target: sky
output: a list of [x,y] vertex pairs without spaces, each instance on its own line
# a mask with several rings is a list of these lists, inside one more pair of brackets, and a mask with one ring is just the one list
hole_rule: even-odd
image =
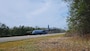
[[24,26],[37,27],[35,26],[42,27],[47,27],[49,24],[50,27],[65,28],[67,27],[67,23],[66,20],[68,13],[67,15],[68,11],[67,3],[63,2],[65,1],[59,0],[0,0],[0,22],[5,24],[10,27],[24,25]]

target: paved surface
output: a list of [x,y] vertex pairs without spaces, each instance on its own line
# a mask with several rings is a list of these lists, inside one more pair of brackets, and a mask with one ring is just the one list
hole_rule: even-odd
[[6,37],[0,38],[0,42],[4,42],[13,41],[26,39],[31,38],[41,37],[46,36],[50,36],[60,34],[65,34],[63,33],[57,33],[55,34],[51,34],[39,35],[32,35],[22,36],[10,37]]

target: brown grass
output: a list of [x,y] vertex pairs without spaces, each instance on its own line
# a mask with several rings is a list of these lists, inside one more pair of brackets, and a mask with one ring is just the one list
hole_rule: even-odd
[[42,41],[42,42],[38,44],[40,48],[41,51],[90,51],[90,40],[88,41],[80,39],[68,37],[61,37],[63,38],[60,37],[58,38],[54,38],[44,41]]
[[86,41],[88,40],[74,37],[65,37],[62,35],[53,35],[55,36],[51,36],[36,38],[29,39],[18,41],[10,42],[0,43],[0,51],[90,51],[90,40]]
[[58,34],[56,35],[48,36],[44,37],[34,38],[24,40],[16,41],[8,42],[0,43],[0,51],[40,51],[38,46],[36,45],[39,43],[44,40],[48,40],[49,39],[58,37],[62,37],[63,35]]

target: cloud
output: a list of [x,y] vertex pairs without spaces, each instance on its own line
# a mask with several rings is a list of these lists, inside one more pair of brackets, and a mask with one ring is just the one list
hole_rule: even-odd
[[36,15],[40,14],[45,11],[50,7],[51,3],[50,1],[49,1],[44,4],[46,5],[44,5],[40,8],[32,12],[31,15]]
[[52,1],[50,0],[46,1],[42,1],[44,2],[41,2],[45,4],[41,5],[41,7],[36,9],[36,10],[33,11],[28,13],[27,16],[27,17],[31,17],[35,16],[40,15],[49,9],[52,3]]
[[65,3],[60,0],[0,0],[0,21],[10,26],[17,26],[21,25],[32,26],[37,26],[44,27],[48,25],[49,24],[51,26],[59,27],[63,27],[66,26],[66,23],[65,20],[66,22],[65,18],[66,20],[65,16],[67,16],[67,10],[68,12],[66,5],[66,3]]

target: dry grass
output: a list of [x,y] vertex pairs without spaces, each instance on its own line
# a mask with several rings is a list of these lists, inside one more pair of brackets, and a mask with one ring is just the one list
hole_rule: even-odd
[[42,41],[42,42],[38,44],[41,51],[90,51],[90,40],[87,41],[85,40],[75,38],[67,37],[61,37],[63,38],[60,37],[58,38],[54,38],[44,41]]
[[45,37],[33,38],[24,40],[16,41],[8,42],[0,43],[0,51],[40,51],[37,45],[39,43],[41,43],[41,41],[51,39],[49,38],[54,38],[62,36],[61,37],[64,35],[56,35],[52,36],[54,35]]
[[[0,43],[0,47],[1,51],[35,51],[36,49],[34,45],[37,43],[34,43],[38,41],[35,39],[27,39],[29,40],[24,40],[20,41],[10,42]],[[34,49],[33,50],[33,48],[34,48]]]
[[36,38],[28,39],[19,41],[11,42],[0,43],[0,48],[1,50],[0,51],[90,51],[90,40],[87,41],[79,38],[65,37],[62,35],[53,35],[55,36],[51,36]]

